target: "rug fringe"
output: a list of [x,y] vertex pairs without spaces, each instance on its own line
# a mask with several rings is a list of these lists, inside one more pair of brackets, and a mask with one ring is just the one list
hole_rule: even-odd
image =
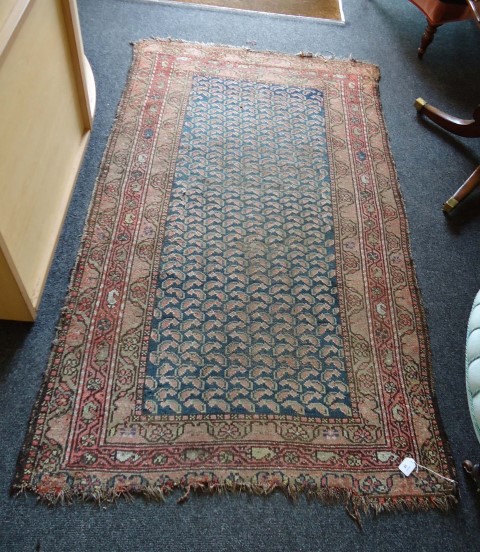
[[15,486],[14,493],[17,496],[31,492],[36,494],[38,501],[49,506],[73,504],[77,500],[94,503],[103,509],[119,500],[131,501],[138,497],[157,502],[165,502],[168,497],[177,491],[182,493],[176,504],[183,504],[188,501],[195,495],[239,494],[244,493],[260,497],[265,497],[280,491],[288,498],[296,502],[303,494],[308,501],[317,500],[327,505],[343,506],[347,515],[362,529],[365,518],[386,513],[438,510],[446,512],[452,509],[459,501],[454,493],[439,497],[379,497],[360,495],[355,490],[340,488],[326,488],[312,487],[311,480],[305,487],[290,480],[280,483],[276,479],[262,484],[228,479],[221,481],[214,477],[207,477],[201,474],[196,478],[183,478],[178,482],[169,480],[159,486],[137,485],[130,487],[115,488],[104,484],[91,489],[85,488],[79,489],[72,485],[67,485],[49,492],[43,492],[34,484],[25,483]]
[[207,47],[208,48],[218,48],[230,50],[238,50],[260,55],[271,55],[289,57],[298,57],[306,59],[313,59],[326,62],[350,65],[354,65],[364,71],[366,77],[372,78],[375,82],[379,82],[380,78],[380,70],[378,65],[367,61],[361,61],[353,58],[351,54],[348,58],[340,58],[336,57],[330,52],[325,54],[302,51],[296,54],[289,53],[270,50],[261,50],[253,49],[248,46],[240,46],[217,43],[206,43],[195,41],[190,41],[169,37],[162,37],[152,36],[152,37],[130,42],[134,49],[147,46],[152,43],[168,43]]

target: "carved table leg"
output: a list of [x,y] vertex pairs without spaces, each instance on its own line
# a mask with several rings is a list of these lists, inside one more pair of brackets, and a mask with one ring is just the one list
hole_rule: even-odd
[[418,58],[422,58],[427,48],[433,40],[435,34],[437,30],[441,25],[434,25],[430,24],[427,19],[427,26],[424,31],[421,41],[420,47],[418,49]]

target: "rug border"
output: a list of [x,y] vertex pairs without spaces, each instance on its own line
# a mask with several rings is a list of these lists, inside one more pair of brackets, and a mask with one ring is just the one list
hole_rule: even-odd
[[51,342],[46,367],[41,376],[41,384],[34,401],[28,422],[23,444],[17,459],[14,477],[10,490],[10,494],[18,494],[18,489],[22,487],[21,481],[27,460],[28,452],[32,447],[32,443],[42,404],[48,388],[48,380],[53,367],[52,359],[54,358],[58,335],[63,327],[69,311],[68,303],[76,277],[77,269],[86,238],[86,230],[94,209],[94,201],[102,179],[102,169],[105,165],[109,157],[110,147],[117,125],[118,120],[128,96],[127,92],[133,83],[133,75],[136,58],[139,54],[136,49],[132,48],[131,61],[115,112],[97,171],[94,183],[91,189],[89,203],[85,216],[75,258],[69,270],[69,275],[67,287],[64,293],[63,303],[54,328],[54,337]]
[[438,398],[436,393],[432,352],[429,327],[427,317],[427,310],[425,306],[419,283],[411,242],[411,236],[405,202],[400,185],[395,159],[392,153],[391,143],[389,133],[387,129],[378,86],[376,92],[380,111],[379,116],[383,129],[383,134],[386,139],[386,147],[390,155],[394,177],[396,184],[392,189],[397,201],[397,205],[401,210],[400,224],[405,245],[409,258],[412,270],[407,273],[411,278],[411,287],[417,302],[418,315],[424,328],[426,362],[427,372],[427,382],[429,386],[431,400],[439,432],[449,469],[449,475],[451,479],[455,481],[454,496],[457,503],[460,496],[458,483],[456,481],[458,475],[450,442],[447,435],[442,415],[440,411]]

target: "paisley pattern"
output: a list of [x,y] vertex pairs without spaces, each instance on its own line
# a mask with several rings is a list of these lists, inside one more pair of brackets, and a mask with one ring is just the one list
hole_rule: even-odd
[[445,508],[456,499],[452,484],[426,471],[404,478],[397,467],[406,456],[451,479],[453,471],[433,400],[427,335],[409,250],[406,222],[380,108],[377,69],[368,64],[157,40],[136,43],[131,73],[103,161],[81,247],[45,379],[35,407],[14,485],[51,502],[75,497],[99,500],[137,493],[158,499],[178,488],[187,494],[192,490],[243,490],[266,494],[278,488],[293,496],[301,492],[330,501],[342,501],[355,516],[362,509]]
[[202,76],[193,78],[178,154],[159,273],[144,396],[145,411],[150,414],[253,413],[343,417],[351,414],[343,351],[335,273],[334,236],[322,93],[318,90],[290,88],[270,84],[242,82]]

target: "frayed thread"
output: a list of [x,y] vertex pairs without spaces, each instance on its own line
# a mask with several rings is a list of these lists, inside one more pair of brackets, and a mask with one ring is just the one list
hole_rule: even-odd
[[323,61],[326,63],[334,63],[339,64],[338,70],[347,69],[355,65],[357,71],[361,71],[361,74],[372,79],[377,82],[380,80],[380,71],[378,66],[370,62],[353,59],[352,54],[347,58],[337,58],[330,51],[324,54],[302,51],[296,54],[267,50],[261,50],[253,49],[247,46],[239,46],[211,43],[205,43],[172,38],[173,37],[154,37],[142,39],[130,43],[135,49],[147,47],[154,44],[167,44],[191,46],[213,49],[215,48],[231,52],[236,50],[250,53],[253,55],[264,55],[284,57],[295,57]]
[[446,512],[458,503],[457,498],[453,493],[435,497],[376,497],[368,495],[360,495],[353,490],[341,488],[322,488],[297,485],[288,481],[281,483],[270,481],[262,484],[250,482],[226,480],[222,482],[199,476],[198,479],[181,480],[178,484],[170,480],[167,484],[157,486],[139,485],[118,488],[105,486],[97,486],[91,489],[77,489],[72,485],[53,489],[49,491],[27,483],[16,486],[15,493],[18,496],[28,492],[35,492],[39,501],[49,506],[72,504],[76,500],[94,503],[100,507],[105,508],[121,499],[131,501],[138,497],[157,502],[163,502],[176,491],[181,491],[182,495],[177,499],[177,504],[183,504],[196,494],[204,494],[213,495],[231,493],[246,493],[257,496],[267,496],[275,492],[281,492],[294,502],[303,494],[307,500],[318,500],[328,505],[343,505],[348,516],[363,530],[363,521],[366,516],[405,511],[425,511],[436,509]]

